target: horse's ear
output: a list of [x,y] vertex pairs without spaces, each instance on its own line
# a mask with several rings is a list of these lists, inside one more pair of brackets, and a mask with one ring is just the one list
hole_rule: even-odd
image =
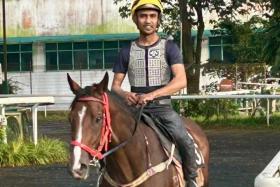
[[73,80],[72,79],[68,73],[67,74],[67,79],[71,90],[75,95],[78,91],[79,90],[82,88],[78,85],[80,84],[78,84]]
[[101,82],[98,84],[97,89],[100,94],[101,94],[107,91],[108,90],[108,86],[109,78],[108,72],[106,72]]

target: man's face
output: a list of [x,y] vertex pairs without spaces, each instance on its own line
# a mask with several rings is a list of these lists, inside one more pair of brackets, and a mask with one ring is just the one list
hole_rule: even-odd
[[145,10],[145,9],[143,10],[138,10],[136,13],[135,24],[136,22],[137,27],[139,30],[141,34],[148,35],[152,34],[156,32],[159,24],[159,15],[158,11],[150,9]]

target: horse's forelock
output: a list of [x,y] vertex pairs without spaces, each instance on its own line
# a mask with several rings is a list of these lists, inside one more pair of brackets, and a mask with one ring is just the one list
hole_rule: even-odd
[[82,89],[76,91],[78,92],[75,93],[75,97],[73,101],[70,106],[70,108],[72,108],[79,98],[86,96],[92,96],[94,90],[96,90],[97,84],[93,84],[92,86],[87,86]]

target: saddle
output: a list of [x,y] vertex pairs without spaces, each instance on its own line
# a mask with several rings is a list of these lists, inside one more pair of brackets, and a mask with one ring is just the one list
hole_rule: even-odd
[[[151,128],[152,128],[157,135],[164,150],[167,155],[167,156],[171,155],[171,149],[173,142],[174,142],[171,134],[167,131],[162,123],[155,117],[150,114],[144,113],[143,112],[141,118],[144,123]],[[198,168],[197,173],[198,175],[197,180],[198,186],[203,186],[204,182],[204,177],[202,173],[202,168],[204,167],[205,161],[204,163],[204,158],[201,151],[198,146],[196,142],[194,140],[195,148],[195,154],[196,158],[195,158]],[[175,148],[173,158],[172,160],[175,166],[175,168],[177,172],[176,179],[177,177],[178,186],[180,187],[184,187],[185,185],[182,168],[182,161],[181,157],[177,148]],[[189,134],[192,139],[194,138]]]
[[[145,124],[154,130],[157,135],[164,150],[168,152],[169,155],[171,152],[171,147],[173,142],[174,142],[171,134],[167,131],[162,123],[155,117],[150,114],[144,113],[142,113],[141,119]],[[195,146],[196,160],[198,167],[203,167],[204,165],[204,161],[203,156],[197,144],[194,141]],[[182,160],[179,153],[179,150],[176,148],[174,152],[174,158],[181,164],[182,164]],[[193,140],[193,137],[189,134],[192,138]]]

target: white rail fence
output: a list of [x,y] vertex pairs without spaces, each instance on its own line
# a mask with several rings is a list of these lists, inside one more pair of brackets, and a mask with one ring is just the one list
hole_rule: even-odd
[[[171,96],[172,100],[187,100],[216,99],[253,99],[258,100],[263,99],[267,101],[266,104],[266,119],[268,127],[270,123],[270,117],[271,113],[270,112],[271,104],[270,100],[276,100],[280,99],[280,95],[262,95],[242,94],[234,93],[237,95],[228,95],[228,93],[217,93],[220,95],[185,95]],[[74,97],[73,95],[53,95],[54,98],[55,96],[55,104],[53,105],[47,106],[47,110],[68,110],[72,101]]]
[[[249,94],[242,94],[234,93],[237,95],[230,95],[227,93],[216,93],[220,95],[185,95],[171,96],[172,100],[192,100],[219,99],[257,99],[255,100],[265,99],[267,104],[266,109],[266,117],[267,125],[271,124],[270,123],[270,104],[271,104],[270,100],[278,100],[280,99],[280,95],[263,95],[259,94],[255,95]],[[74,95],[53,95],[51,96],[55,98],[55,102],[54,105],[43,106],[39,106],[38,110],[41,111],[46,111],[51,110],[49,111],[62,110],[69,110],[69,108],[74,98]],[[30,96],[30,95],[17,95],[17,97],[23,97]],[[38,96],[37,97],[42,95],[32,95],[34,97]]]
[[[7,144],[7,136],[6,132],[7,120],[6,115],[7,117],[6,111],[8,107],[11,107],[18,108],[19,106],[23,108],[30,108],[32,112],[32,125],[33,139],[35,146],[37,143],[38,138],[37,127],[37,115],[38,107],[43,105],[44,106],[51,105],[55,103],[55,101],[54,97],[50,96],[37,96],[31,95],[27,96],[9,95],[0,95],[0,128],[4,128],[4,133],[3,142]],[[14,116],[21,116],[21,112],[17,113],[13,113]],[[18,122],[20,127],[21,129],[22,127],[21,122],[21,118]]]
[[270,100],[273,99],[280,99],[280,95],[246,95],[248,94],[242,95],[226,95],[228,94],[222,95],[223,94],[219,95],[186,95],[176,96],[172,96],[172,99],[177,100],[186,100],[203,99],[266,99],[267,101],[266,114],[267,124],[269,127],[270,123]]

